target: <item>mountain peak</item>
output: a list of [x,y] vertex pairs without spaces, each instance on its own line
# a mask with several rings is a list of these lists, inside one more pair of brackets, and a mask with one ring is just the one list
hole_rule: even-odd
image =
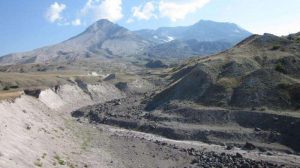
[[101,19],[97,21],[87,28],[87,31],[92,32],[98,31],[101,30],[108,30],[114,27],[120,27],[119,25],[115,24],[112,22],[106,19]]
[[194,26],[196,25],[200,26],[198,25],[202,25],[209,26],[207,25],[216,26],[224,25],[236,27],[240,28],[239,27],[237,24],[229,22],[218,22],[210,20],[200,20],[194,24]]
[[195,24],[200,23],[217,23],[215,21],[202,19],[200,20]]
[[102,25],[107,25],[108,24],[112,25],[115,24],[107,19],[101,19],[97,21],[93,24]]

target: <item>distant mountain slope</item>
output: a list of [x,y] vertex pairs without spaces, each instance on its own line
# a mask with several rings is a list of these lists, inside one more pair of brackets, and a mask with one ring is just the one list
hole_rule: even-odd
[[160,43],[168,42],[174,40],[186,40],[195,39],[201,42],[204,41],[219,41],[228,42],[234,44],[238,43],[245,38],[251,35],[251,33],[241,28],[235,24],[231,23],[214,22],[214,21],[201,20],[197,23],[191,26],[179,27],[168,27],[160,28],[156,30],[142,30],[136,31],[137,34],[149,40],[154,41]]
[[202,56],[214,54],[221,52],[233,46],[232,45],[232,44],[228,42],[216,41],[206,41],[200,42],[194,39],[184,41],[178,40],[174,40],[169,42],[156,45],[148,48],[146,52],[149,57],[154,58],[152,57],[165,58],[185,58],[195,56]]
[[99,57],[103,59],[114,57],[123,56],[134,55],[139,53],[151,44],[149,42],[139,37],[134,33],[122,27],[112,23],[107,20],[100,20],[95,23],[89,27],[82,33],[77,36],[58,44],[34,50],[30,52],[11,54],[1,57],[0,58],[0,64],[17,64],[30,63],[50,61],[70,61],[78,59],[88,58],[93,57]]
[[70,62],[85,59],[91,60],[90,58],[98,60],[115,59],[126,58],[130,56],[130,58],[135,59],[144,58],[144,56],[152,58],[170,58],[181,59],[187,57],[198,55],[205,55],[214,54],[232,47],[236,42],[240,41],[250,35],[250,33],[240,28],[234,24],[213,22],[211,21],[202,21],[191,26],[185,27],[163,28],[156,30],[140,31],[134,32],[104,19],[96,22],[85,30],[84,32],[68,40],[58,44],[37,49],[29,52],[8,54],[0,58],[0,65],[22,64],[35,63],[51,63]]
[[231,106],[241,108],[245,108],[262,109],[266,107],[273,109],[286,109],[295,110],[300,109],[300,33],[282,37],[278,37],[270,34],[258,35],[254,35],[244,40],[233,48],[217,55],[204,58],[199,58],[191,59],[183,65],[173,69],[170,73],[171,84],[161,92],[154,96],[147,108],[150,110],[173,101],[188,101],[200,104],[226,107]]

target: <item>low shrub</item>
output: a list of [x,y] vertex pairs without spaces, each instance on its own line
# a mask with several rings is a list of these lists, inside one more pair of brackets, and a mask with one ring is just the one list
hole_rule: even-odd
[[286,73],[286,72],[282,64],[278,64],[275,66],[275,70],[281,73]]
[[6,86],[2,89],[5,91],[10,89],[10,87]]
[[14,85],[9,87],[12,89],[16,89],[20,87],[18,85]]
[[62,158],[61,160],[60,156],[56,155],[53,157],[57,160],[58,164],[63,165],[67,164],[66,163]]
[[280,46],[279,45],[275,45],[270,49],[272,50],[276,50],[280,49]]

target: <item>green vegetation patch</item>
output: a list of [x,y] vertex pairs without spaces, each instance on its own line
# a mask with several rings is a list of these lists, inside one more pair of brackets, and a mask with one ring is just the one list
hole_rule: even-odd
[[42,167],[43,165],[43,164],[40,159],[37,159],[34,163],[34,165],[38,167]]
[[54,158],[55,160],[56,158],[57,163],[61,165],[65,165],[67,163],[62,159],[61,159],[59,155],[55,155]]
[[281,73],[286,73],[286,71],[283,65],[281,64],[283,63],[278,63],[277,65],[276,63],[275,70]]

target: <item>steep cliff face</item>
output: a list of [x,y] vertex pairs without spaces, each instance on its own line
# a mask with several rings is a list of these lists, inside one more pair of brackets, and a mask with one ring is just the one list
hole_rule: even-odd
[[[114,85],[106,83],[102,83],[97,85],[86,85],[85,89],[75,85],[65,85],[58,87],[40,91],[37,97],[24,94],[13,101],[4,101],[0,103],[0,158],[0,167],[37,167],[35,166],[51,167],[55,164],[61,164],[78,165],[83,168],[84,164],[79,157],[90,158],[94,156],[83,150],[83,145],[85,141],[86,135],[80,135],[84,133],[75,134],[76,127],[70,118],[69,112],[84,106],[120,98],[124,96]],[[104,163],[106,157],[110,158],[105,152],[100,151]],[[75,153],[81,153],[80,155]]]
[[117,89],[114,85],[103,83],[96,85],[77,86],[79,85],[63,85],[58,88],[54,89],[48,89],[41,92],[39,96],[38,100],[45,104],[45,105],[51,109],[59,111],[70,111],[75,110],[81,107],[93,104],[107,101],[120,98],[124,96],[119,89]]

